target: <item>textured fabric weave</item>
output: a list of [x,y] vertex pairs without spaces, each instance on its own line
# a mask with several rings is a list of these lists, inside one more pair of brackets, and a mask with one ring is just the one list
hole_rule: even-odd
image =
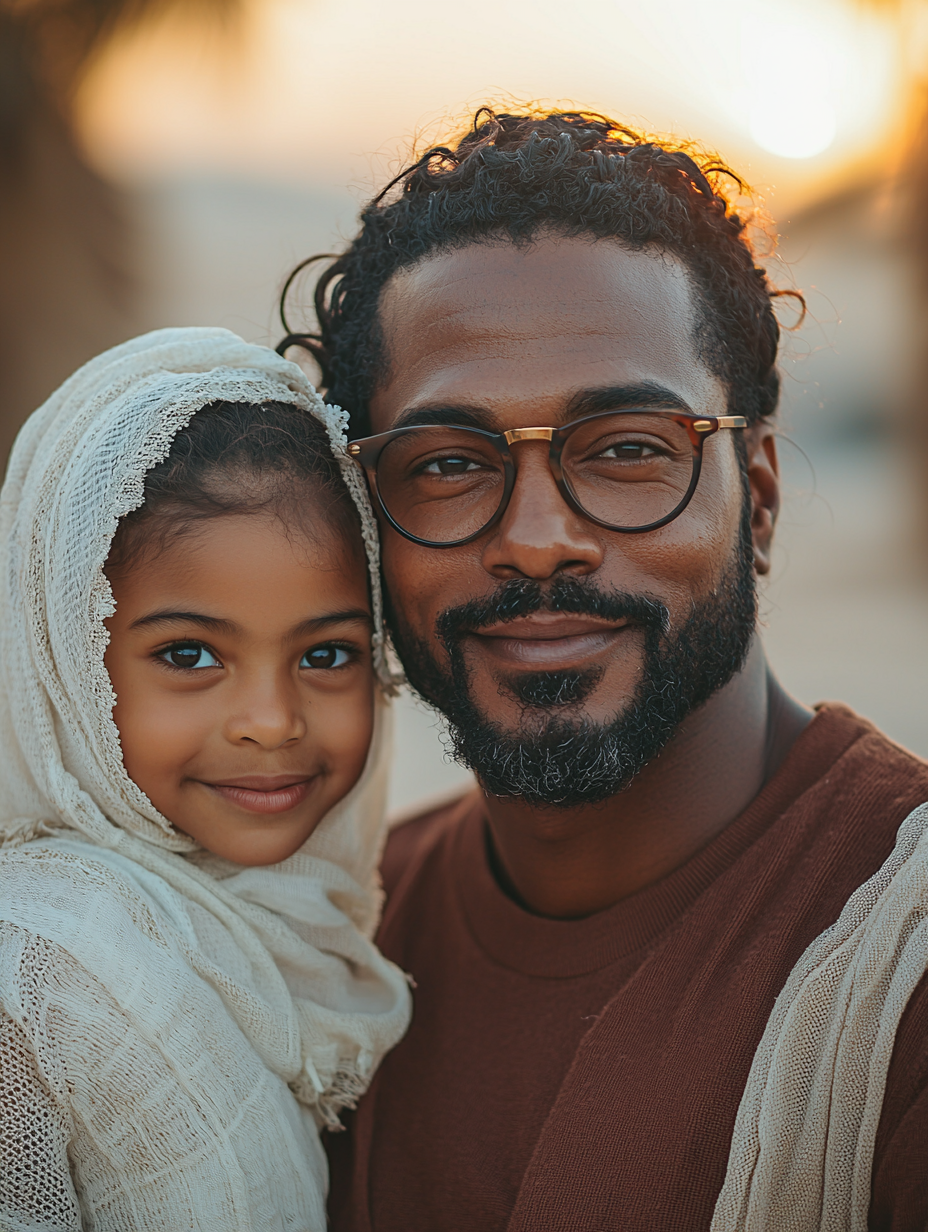
[[875,1144],[898,1026],[910,998],[928,970],[928,805],[912,811],[901,827],[894,850],[880,869],[851,896],[836,923],[815,940],[797,963],[777,1001],[754,1060],[736,1122],[726,1180],[711,1224],[713,1232],[867,1232]]
[[174,437],[204,405],[218,401],[290,403],[322,420],[362,514],[374,595],[376,663],[386,685],[375,529],[363,487],[345,454],[343,413],[325,406],[298,367],[223,330],[162,330],[113,349],[78,371],[27,423],[14,449],[0,502],[0,917],[0,1222],[5,1228],[193,1229],[323,1229],[326,1177],[317,1131],[363,1090],[385,1051],[400,1038],[409,1020],[409,993],[403,973],[382,958],[370,939],[380,911],[376,870],[384,834],[387,708],[379,700],[373,745],[360,781],[295,855],[275,867],[241,868],[203,852],[158,812],[124,771],[104,655],[114,600],[103,568],[119,518],[142,503],[145,473],[166,456]]

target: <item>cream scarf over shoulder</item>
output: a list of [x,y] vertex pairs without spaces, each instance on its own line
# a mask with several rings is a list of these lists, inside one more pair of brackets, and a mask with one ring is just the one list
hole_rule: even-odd
[[[114,349],[84,366],[31,418],[16,443],[2,497],[0,530],[0,1006],[36,1055],[37,1071],[51,1090],[63,1063],[47,1023],[38,1029],[36,998],[73,996],[75,972],[99,992],[101,1023],[95,1024],[93,998],[55,1011],[84,1021],[85,1039],[63,1043],[76,1049],[76,1071],[115,1013],[125,1018],[127,1038],[164,1067],[166,1090],[145,1097],[162,1100],[166,1176],[136,1179],[129,1154],[119,1185],[139,1184],[131,1209],[170,1211],[157,1194],[190,1189],[204,1229],[276,1227],[278,1215],[250,1195],[249,1168],[274,1203],[275,1165],[283,1205],[312,1177],[318,1192],[279,1226],[324,1228],[324,1170],[314,1130],[362,1093],[385,1052],[401,1038],[409,1022],[410,998],[404,975],[380,955],[371,940],[380,909],[376,871],[384,835],[387,707],[380,701],[374,742],[362,779],[295,855],[277,866],[244,869],[209,856],[171,826],[124,771],[112,710],[115,699],[103,659],[114,602],[103,568],[119,518],[142,503],[145,474],[167,455],[174,437],[204,405],[220,400],[291,403],[323,421],[364,521],[375,607],[375,656],[382,683],[389,684],[383,653],[376,533],[363,487],[344,453],[345,415],[323,403],[297,366],[222,329],[161,330]],[[115,1157],[138,1127],[119,1123],[120,1100],[129,1117],[136,1097],[118,1068],[100,1064],[116,1087],[96,1093],[116,1122],[95,1129],[93,1091],[87,1095],[75,1146],[88,1196],[103,1186],[82,1132],[102,1144],[97,1155]],[[117,1214],[118,1197],[83,1213],[93,1227],[149,1227],[145,1218]],[[52,954],[64,972],[37,974],[35,953]],[[183,1133],[170,1122],[188,1103],[194,1110]],[[267,1109],[280,1099],[283,1147]],[[243,1133],[252,1100],[266,1111]],[[217,1198],[203,1179],[207,1164],[214,1168]],[[66,1103],[73,1075],[61,1086]]]
[[921,805],[902,823],[893,852],[877,873],[851,896],[836,923],[815,940],[795,966],[773,1010],[755,1057],[738,1113],[725,1182],[715,1210],[710,1232],[867,1232],[874,1149],[896,1032],[906,1004],[928,968],[928,805]]

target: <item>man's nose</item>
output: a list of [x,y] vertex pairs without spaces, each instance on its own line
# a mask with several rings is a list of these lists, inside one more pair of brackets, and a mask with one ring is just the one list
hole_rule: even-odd
[[225,724],[227,738],[235,743],[255,744],[268,752],[299,741],[306,733],[307,727],[296,684],[290,677],[270,671],[250,673],[240,681]]
[[549,465],[547,442],[527,442],[516,444],[517,470],[515,483],[508,507],[500,523],[483,550],[483,565],[493,576],[504,579],[518,576],[541,580],[566,572],[584,575],[595,571],[603,562],[602,542],[593,524],[569,507],[559,491]]

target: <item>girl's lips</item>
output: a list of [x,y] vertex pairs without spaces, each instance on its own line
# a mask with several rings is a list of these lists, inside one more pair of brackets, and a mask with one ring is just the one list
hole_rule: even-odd
[[264,789],[237,784],[208,783],[204,784],[230,802],[252,812],[266,814],[282,813],[288,811],[304,801],[308,795],[314,778],[308,778],[279,787]]

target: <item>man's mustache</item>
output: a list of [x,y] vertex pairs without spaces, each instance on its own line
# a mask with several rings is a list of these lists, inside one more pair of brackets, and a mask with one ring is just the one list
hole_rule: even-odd
[[540,610],[591,616],[609,621],[625,621],[641,626],[656,639],[668,631],[670,622],[669,610],[657,600],[645,595],[602,589],[588,578],[564,576],[544,585],[531,579],[510,579],[489,595],[445,610],[436,621],[437,636],[448,649],[465,635],[493,625],[505,623]]

